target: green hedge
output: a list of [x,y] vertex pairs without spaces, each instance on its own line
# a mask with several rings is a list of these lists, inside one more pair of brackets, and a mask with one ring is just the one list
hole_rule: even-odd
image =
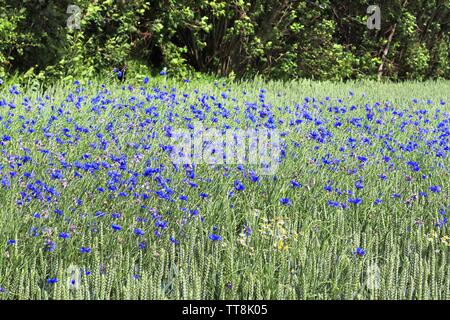
[[[113,68],[127,65],[128,77],[140,77],[165,68],[175,76],[186,77],[198,72],[231,77],[252,77],[258,74],[279,79],[304,78],[338,80],[381,77],[396,80],[412,79],[450,78],[450,0],[400,0],[378,1],[382,17],[381,30],[368,30],[366,8],[373,3],[360,0],[299,0],[234,0],[230,1],[208,0],[77,0],[25,0],[20,2],[13,0],[0,0],[0,78],[15,74],[39,80],[89,77],[110,72]],[[81,10],[80,29],[68,30],[66,21],[72,14],[67,12],[68,5],[77,5]]]

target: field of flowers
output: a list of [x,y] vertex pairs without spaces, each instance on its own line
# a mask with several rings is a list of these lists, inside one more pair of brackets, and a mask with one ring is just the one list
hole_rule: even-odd
[[[59,84],[44,90],[37,86],[0,85],[0,299],[450,299],[450,279],[448,215],[450,211],[450,82],[387,84],[371,82],[334,83],[305,81],[273,82],[254,81],[235,83],[194,80],[177,81],[162,75],[139,83],[98,82]],[[174,134],[180,130],[199,137],[198,124],[204,131],[215,130],[224,134],[252,129],[279,137],[278,149],[270,155],[275,170],[268,175],[266,164],[233,161],[176,161],[177,143]],[[213,154],[217,152],[207,139],[202,139],[202,148]],[[245,136],[235,134],[234,138],[246,144]],[[242,151],[251,152],[249,144]]]

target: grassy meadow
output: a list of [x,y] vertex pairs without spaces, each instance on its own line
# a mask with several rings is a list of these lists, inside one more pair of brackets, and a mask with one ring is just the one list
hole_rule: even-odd
[[[259,80],[237,82],[206,80],[177,81],[165,75],[135,83],[107,81],[61,83],[45,88],[33,84],[18,86],[4,82],[0,87],[0,299],[450,299],[449,227],[447,222],[450,211],[450,81],[393,83],[359,82],[340,83],[305,81],[280,82]],[[224,133],[247,129],[271,131],[280,137],[279,153],[271,160],[277,165],[274,174],[264,174],[263,165],[247,163],[173,163],[174,132],[181,129],[198,137],[194,123]]]

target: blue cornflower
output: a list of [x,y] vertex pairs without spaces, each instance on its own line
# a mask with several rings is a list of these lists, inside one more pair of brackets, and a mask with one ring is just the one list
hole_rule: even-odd
[[361,257],[365,255],[366,254],[366,250],[362,248],[359,247],[357,248],[353,251],[353,255],[354,254]]
[[362,156],[359,156],[357,157],[360,162],[365,163],[368,159],[366,157]]
[[81,247],[80,250],[81,253],[89,253],[91,252],[91,248],[87,247]]
[[177,241],[172,235],[170,238],[170,241],[176,245],[180,244],[179,243],[179,241]]
[[242,183],[241,181],[237,180],[234,182],[234,186],[237,191],[242,191],[246,188],[245,187]]
[[47,283],[52,284],[54,284],[58,282],[58,278],[49,278],[47,281]]
[[67,239],[71,237],[70,236],[68,233],[63,232],[59,234],[59,237],[63,239]]
[[441,187],[439,186],[432,186],[428,189],[432,192],[435,193],[440,193],[441,191]]
[[134,231],[135,234],[139,236],[141,236],[145,235],[145,232],[142,230],[138,228],[135,228]]
[[445,218],[443,219],[438,220],[436,224],[434,225],[437,227],[442,228],[448,223],[448,219],[447,217],[443,217]]
[[355,187],[358,189],[363,189],[364,187],[363,182],[360,180],[359,180],[355,182]]
[[209,235],[209,239],[211,239],[213,241],[218,241],[222,240],[222,237],[216,234],[211,234]]
[[340,207],[340,203],[339,202],[330,200],[329,202],[328,200],[328,206],[333,207]]
[[138,244],[138,248],[142,250],[146,248],[146,243],[145,242],[141,242]]
[[55,170],[51,172],[51,178],[54,179],[62,179],[63,177],[62,171],[60,170]]
[[55,250],[56,246],[56,244],[55,243],[51,241],[47,241],[44,246],[44,249],[49,252],[51,252]]
[[99,211],[95,213],[95,216],[98,217],[102,217],[106,215],[107,214],[101,211]]
[[122,227],[116,224],[112,224],[111,226],[114,231],[121,231],[122,229]]
[[349,197],[348,202],[353,204],[358,205],[362,203],[362,199],[360,198],[350,198]]
[[291,180],[292,187],[297,188],[299,188],[303,186],[298,182],[294,180]]
[[168,222],[161,220],[157,220],[155,223],[155,225],[157,228],[166,229],[168,226]]
[[420,171],[420,167],[418,163],[413,161],[409,161],[408,163],[407,161],[407,165],[409,165],[412,170],[415,171]]
[[12,239],[8,240],[7,239],[7,244],[10,245],[15,245],[16,244],[16,240]]
[[281,204],[284,205],[291,205],[292,203],[290,199],[288,198],[281,198],[280,201]]

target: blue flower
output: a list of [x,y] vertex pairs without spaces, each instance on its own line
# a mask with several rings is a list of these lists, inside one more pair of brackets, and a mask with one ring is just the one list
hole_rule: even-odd
[[357,248],[353,251],[353,255],[354,254],[361,257],[365,255],[366,254],[366,250],[362,248],[359,247]]
[[328,202],[328,206],[333,207],[340,207],[340,203],[336,201],[329,200]]
[[294,180],[291,180],[292,187],[297,188],[299,188],[303,186],[298,182]]
[[290,199],[288,198],[281,198],[280,201],[281,204],[284,205],[291,205],[292,203]]
[[116,224],[112,224],[112,226],[111,226],[114,231],[121,231],[122,229],[122,227]]
[[363,182],[360,180],[359,180],[355,182],[355,187],[358,189],[363,189],[364,187]]
[[244,225],[244,232],[245,236],[250,237],[253,232],[250,226],[246,225],[245,227]]
[[55,250],[56,246],[56,244],[55,243],[51,241],[47,241],[44,246],[44,249],[49,252],[51,252]]
[[98,217],[102,217],[106,215],[104,212],[100,211],[99,211],[95,213],[95,216]]
[[172,235],[170,238],[170,240],[173,244],[178,245],[179,244],[179,240],[178,242]]
[[143,230],[136,228],[135,227],[134,232],[136,235],[141,236],[145,235],[145,232]]
[[438,220],[436,224],[434,225],[437,227],[442,228],[448,223],[448,219],[447,217],[443,217],[445,218],[443,219]]
[[138,244],[138,248],[142,250],[146,248],[146,243],[145,242],[141,242]]
[[409,165],[413,171],[420,171],[420,167],[418,163],[413,161],[409,161],[408,163],[407,161],[407,165]]
[[68,233],[63,232],[59,234],[59,237],[63,239],[67,239],[71,237],[70,236]]
[[166,229],[168,226],[168,222],[162,220],[158,220],[155,222],[155,226],[158,228],[162,229]]
[[441,187],[439,186],[430,186],[429,190],[434,193],[440,193],[441,191]]
[[241,181],[237,180],[234,182],[234,186],[237,191],[241,191],[245,190],[245,186],[243,185]]
[[213,241],[218,241],[222,240],[222,237],[216,234],[211,234],[209,235],[209,239],[211,239]]
[[81,253],[89,253],[91,252],[91,248],[87,247],[81,247],[80,250]]
[[362,199],[360,198],[350,198],[349,197],[348,202],[353,204],[358,205],[362,203]]
[[49,278],[47,281],[47,283],[52,284],[54,284],[58,282],[58,278]]
[[12,239],[11,239],[7,241],[7,244],[10,245],[15,245],[16,244],[16,240]]

